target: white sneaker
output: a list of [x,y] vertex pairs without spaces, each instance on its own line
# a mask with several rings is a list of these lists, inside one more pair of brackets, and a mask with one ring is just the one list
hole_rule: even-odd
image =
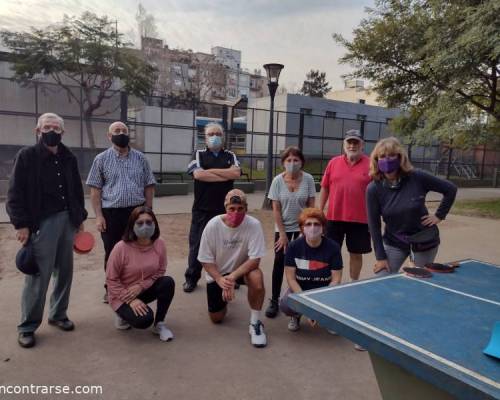
[[131,328],[130,324],[124,320],[118,315],[115,315],[115,321],[114,325],[116,329],[121,330],[127,330]]
[[299,330],[300,328],[300,317],[297,317],[294,316],[290,317],[290,320],[288,324],[288,330],[294,332]]
[[259,320],[254,324],[250,324],[249,327],[249,333],[251,337],[251,341],[252,345],[259,348],[264,347],[267,345],[267,339],[262,322]]
[[337,332],[329,329],[327,329],[327,332],[330,334],[334,336],[338,336]]
[[168,341],[173,340],[174,336],[171,330],[167,328],[164,322],[158,322],[153,328],[153,333],[159,335],[161,341]]
[[366,351],[366,349],[361,346],[357,344],[354,344],[354,348],[358,351]]

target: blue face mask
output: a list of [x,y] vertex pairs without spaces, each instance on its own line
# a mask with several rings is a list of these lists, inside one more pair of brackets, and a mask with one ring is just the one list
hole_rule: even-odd
[[214,150],[218,149],[222,147],[222,139],[221,137],[217,135],[212,135],[214,136],[209,136],[207,141],[207,145],[209,149],[214,149]]

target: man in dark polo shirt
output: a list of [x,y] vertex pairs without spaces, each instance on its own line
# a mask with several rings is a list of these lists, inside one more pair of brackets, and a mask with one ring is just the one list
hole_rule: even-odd
[[189,248],[188,267],[185,273],[186,280],[182,287],[185,292],[192,292],[201,276],[202,266],[197,258],[202,234],[205,227],[209,220],[218,215],[225,213],[224,200],[227,193],[233,189],[233,183],[241,174],[239,163],[234,153],[223,148],[224,134],[222,126],[218,124],[213,123],[205,125],[205,133],[206,149],[195,151],[194,160],[188,165],[188,173],[194,177],[194,201],[192,209],[192,219],[189,237]]
[[35,346],[34,333],[42,321],[46,295],[52,274],[55,277],[48,318],[48,323],[66,331],[74,330],[74,325],[67,315],[73,270],[73,242],[76,231],[83,228],[83,222],[88,215],[84,207],[84,195],[76,158],[68,148],[61,143],[64,132],[64,121],[57,114],[45,113],[39,117],[36,129],[38,143],[33,146],[25,147],[18,153],[10,180],[6,208],[11,221],[16,230],[16,238],[24,245],[29,243],[32,247],[39,273],[35,275],[26,275],[21,303],[21,321],[18,327],[18,344],[26,348]]

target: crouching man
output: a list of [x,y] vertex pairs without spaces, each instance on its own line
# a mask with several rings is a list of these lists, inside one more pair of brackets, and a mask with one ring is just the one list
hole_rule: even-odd
[[198,258],[206,273],[208,310],[211,321],[215,323],[221,323],[227,312],[227,304],[235,299],[235,284],[245,284],[248,288],[248,301],[250,308],[250,319],[249,332],[252,344],[256,347],[265,347],[267,343],[261,316],[265,293],[262,272],[259,267],[260,260],[265,254],[265,241],[263,232],[260,222],[254,217],[247,215],[247,201],[244,193],[240,190],[234,189],[227,193],[224,203],[226,213],[215,217],[210,220],[203,231]]

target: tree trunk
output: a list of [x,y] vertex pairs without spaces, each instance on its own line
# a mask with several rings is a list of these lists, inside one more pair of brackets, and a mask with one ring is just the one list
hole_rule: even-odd
[[91,112],[90,114],[86,112],[85,115],[84,120],[85,118],[85,124],[87,133],[88,141],[89,148],[95,148],[95,140],[93,130],[91,116],[92,116]]

